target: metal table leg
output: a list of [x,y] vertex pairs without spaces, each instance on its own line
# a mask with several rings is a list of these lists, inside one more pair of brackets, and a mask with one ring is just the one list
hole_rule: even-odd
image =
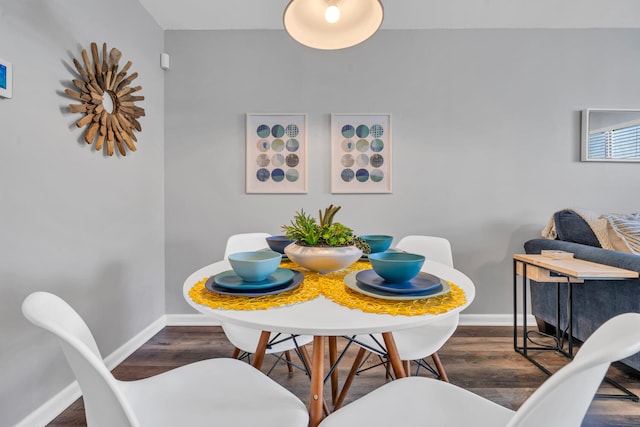
[[[560,322],[560,284],[565,282],[556,282],[556,347],[528,346],[527,325],[527,299],[526,294],[527,284],[529,280],[527,276],[527,267],[528,263],[514,259],[513,266],[513,289],[514,295],[513,299],[514,319],[514,350],[523,356],[547,375],[552,375],[552,372],[530,356],[528,350],[555,351],[565,356],[570,359],[573,359],[574,348],[573,337],[573,284],[568,276],[562,275],[558,277],[566,277],[567,289],[567,329],[568,333],[567,340],[567,350],[564,349],[563,337],[563,333]],[[517,303],[518,299],[517,292],[517,267],[518,263],[522,263],[522,289],[523,315],[522,346],[518,344],[517,321]],[[596,394],[594,398],[599,399],[616,399],[631,400],[635,402],[640,401],[639,397],[623,386],[607,377],[604,380],[624,393],[623,395],[617,394]]]

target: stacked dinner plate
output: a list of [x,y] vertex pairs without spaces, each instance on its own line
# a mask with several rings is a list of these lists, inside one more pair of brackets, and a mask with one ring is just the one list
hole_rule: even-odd
[[232,270],[225,271],[209,278],[204,286],[209,290],[220,294],[242,296],[255,296],[272,295],[288,291],[294,289],[299,286],[303,279],[303,274],[297,271],[284,268],[278,268],[264,280],[258,281],[246,281]]
[[407,300],[428,298],[444,294],[450,291],[449,283],[436,276],[425,272],[421,272],[417,275],[408,281],[400,283],[391,282],[384,279],[372,269],[351,273],[345,277],[345,284],[351,289],[360,293],[374,297],[384,299]]

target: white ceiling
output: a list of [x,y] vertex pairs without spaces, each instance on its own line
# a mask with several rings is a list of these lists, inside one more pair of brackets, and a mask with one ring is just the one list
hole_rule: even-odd
[[[478,28],[640,28],[640,0],[381,0],[385,10],[385,16],[382,29]],[[282,29],[282,14],[289,0],[139,0],[163,29],[214,29]]]

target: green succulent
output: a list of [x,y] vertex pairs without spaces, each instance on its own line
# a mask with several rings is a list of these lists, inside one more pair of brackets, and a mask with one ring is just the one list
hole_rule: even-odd
[[282,226],[282,229],[288,239],[295,240],[298,242],[305,242],[308,246],[313,246],[317,245],[320,237],[320,230],[315,219],[305,213],[302,208],[300,211],[296,213],[290,224]]
[[309,215],[305,213],[303,209],[297,211],[290,224],[282,226],[282,229],[287,238],[297,241],[298,244],[305,246],[341,247],[354,245],[361,249],[366,254],[370,253],[370,247],[364,240],[354,235],[352,229],[338,222],[333,222],[334,217],[341,207],[331,205],[323,212],[319,210],[319,222]]
[[364,254],[369,254],[371,253],[371,249],[368,243],[363,239],[359,237],[355,236],[354,235],[353,242],[354,245],[362,250]]
[[322,212],[322,211],[319,210],[319,214],[320,226],[323,227],[329,226],[333,223],[333,219],[336,214],[341,208],[340,206],[336,206],[330,205],[329,207],[325,209],[324,216]]

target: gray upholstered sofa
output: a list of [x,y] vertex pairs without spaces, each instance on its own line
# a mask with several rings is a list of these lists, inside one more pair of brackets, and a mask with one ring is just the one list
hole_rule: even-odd
[[[582,284],[573,285],[573,336],[582,342],[591,335],[595,329],[611,317],[624,312],[640,312],[640,279],[627,280],[597,281],[587,280]],[[640,272],[640,255],[604,249],[600,247],[598,240],[586,222],[571,209],[554,213],[557,240],[543,238],[530,240],[524,244],[525,253],[536,254],[543,250],[561,250],[573,253],[576,258]],[[550,325],[556,328],[556,285],[552,283],[542,283],[531,281],[531,300],[532,312],[536,317],[540,328]],[[561,288],[561,330],[565,329],[567,324],[566,313],[566,283]],[[624,360],[624,364],[640,372],[640,353]]]

